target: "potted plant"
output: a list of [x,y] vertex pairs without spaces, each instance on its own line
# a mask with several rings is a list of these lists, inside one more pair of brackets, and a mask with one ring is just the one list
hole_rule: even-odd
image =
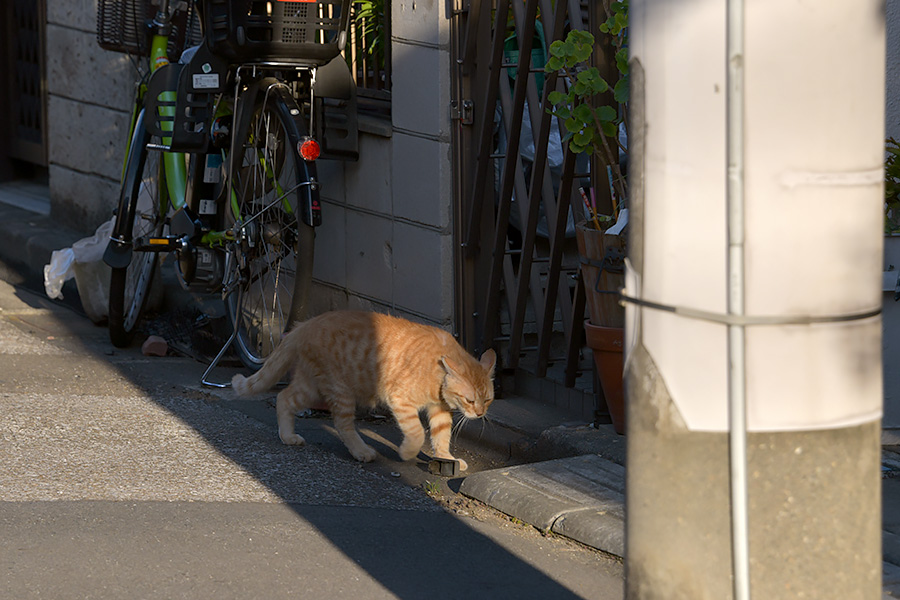
[[[612,214],[599,214],[595,200],[595,189],[581,190],[585,219],[575,227],[590,318],[585,324],[587,346],[591,348],[602,390],[615,430],[622,435],[625,431],[623,376],[623,352],[624,310],[618,302],[618,292],[624,285],[624,258],[626,254],[626,235],[623,227],[627,219],[626,204],[629,187],[619,159],[627,153],[626,145],[620,137],[627,121],[628,82],[627,43],[627,17],[628,1],[622,2],[604,3],[608,18],[599,26],[600,34],[608,36],[614,49],[618,80],[612,85],[602,77],[597,67],[586,65],[593,53],[595,38],[590,32],[571,30],[566,39],[552,43],[545,71],[557,73],[565,82],[566,92],[554,91],[547,96],[553,108],[548,111],[563,120],[570,151],[592,155],[597,153],[606,167],[606,177],[594,177],[594,181],[603,180],[609,185],[612,202]],[[611,91],[616,106],[597,103],[597,96]]]

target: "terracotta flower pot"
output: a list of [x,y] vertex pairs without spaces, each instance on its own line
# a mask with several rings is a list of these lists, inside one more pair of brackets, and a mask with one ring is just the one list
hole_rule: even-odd
[[615,431],[620,434],[625,434],[625,411],[623,381],[624,355],[623,328],[595,326],[586,320],[584,324],[585,328],[587,345],[592,351],[598,375]]
[[623,261],[626,251],[626,235],[614,235],[595,229],[583,222],[576,227],[576,236],[581,262],[581,270],[587,305],[591,323],[599,326],[619,328],[624,327],[625,310],[619,303],[618,290],[624,286],[624,268]]

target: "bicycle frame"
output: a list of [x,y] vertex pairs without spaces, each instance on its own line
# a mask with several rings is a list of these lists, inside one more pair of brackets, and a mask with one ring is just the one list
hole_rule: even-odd
[[[187,185],[185,157],[183,153],[169,152],[163,152],[163,158],[165,178],[169,200],[173,208],[177,210],[185,205],[185,194]],[[169,64],[167,49],[169,36],[158,33],[153,36],[151,44],[151,74],[163,66]],[[165,109],[165,116],[174,117],[174,109]],[[170,99],[174,100],[177,90],[166,93],[171,95]],[[163,5],[160,10],[164,10]],[[164,138],[163,143],[167,143]]]
[[[133,213],[136,204],[131,197],[122,194],[119,203],[118,211],[129,210],[129,218],[117,221],[124,224],[112,232],[110,244],[104,254],[104,261],[112,267],[125,268],[131,261],[132,247],[129,241],[131,234],[125,230],[133,221]],[[176,210],[184,206],[187,184],[185,154],[176,152],[164,152],[161,176],[164,180],[169,203]],[[126,181],[130,158],[144,146],[148,145],[150,137],[142,123],[149,116],[145,114],[145,96],[148,85],[144,82],[139,85],[133,106],[129,135],[130,143],[123,168],[122,181]],[[159,27],[151,39],[150,66],[150,75],[169,63],[167,47],[169,42],[168,27],[168,10],[169,0],[160,0],[160,6],[157,18],[153,23]],[[168,208],[162,201],[159,207],[160,215],[164,216]],[[174,116],[174,109],[163,108],[169,117]],[[142,139],[136,139],[135,135],[139,130],[144,132]],[[177,91],[166,92],[170,99],[174,99]]]
[[[314,227],[321,223],[319,188],[314,161],[319,152],[309,134],[314,132],[316,65],[263,60],[231,65],[205,42],[175,64],[169,64],[169,0],[161,0],[150,43],[149,68],[136,91],[116,222],[103,259],[113,270],[116,294],[110,310],[113,344],[123,347],[129,343],[143,307],[159,252],[177,253],[176,271],[183,286],[220,293],[234,319],[231,337],[200,378],[204,385],[222,387],[207,378],[227,348],[234,342],[244,363],[255,369],[280,338],[276,335],[304,317],[311,285]],[[152,187],[153,208],[138,203]],[[221,153],[223,160],[220,173],[212,157]],[[281,284],[281,259],[285,262],[285,284]]]

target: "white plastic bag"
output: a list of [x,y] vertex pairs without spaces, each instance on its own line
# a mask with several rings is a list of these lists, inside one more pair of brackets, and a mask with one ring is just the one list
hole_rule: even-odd
[[[115,223],[115,216],[98,227],[93,235],[75,242],[71,248],[66,248],[52,252],[50,264],[44,266],[44,279],[45,291],[50,298],[62,299],[61,289],[66,281],[74,276],[83,308],[88,317],[96,323],[102,322],[108,315],[110,268],[103,260],[103,256],[109,242]],[[153,198],[147,185],[142,181],[138,196],[137,207],[138,212],[147,212],[153,205]],[[158,294],[151,295],[151,302],[159,303]],[[135,231],[139,225],[136,219]]]
[[73,268],[77,288],[85,314],[95,323],[99,323],[105,320],[108,314],[109,290],[111,268],[102,261],[116,219],[112,218],[98,227],[93,236],[79,240],[72,245],[75,260]]
[[70,279],[74,275],[73,266],[75,259],[72,248],[64,248],[64,249],[52,251],[50,263],[45,266],[43,271],[45,291],[48,296],[53,299],[63,299],[62,288],[66,280]]
[[79,263],[88,263],[101,261],[111,235],[115,222],[115,216],[99,226],[95,232],[91,237],[81,239],[73,244],[72,249],[74,252],[75,261]]
[[101,260],[83,263],[76,260],[73,266],[74,275],[78,292],[85,314],[95,323],[102,323],[108,315],[110,277],[112,269]]
[[50,298],[63,299],[62,288],[66,280],[74,277],[83,308],[88,317],[97,324],[107,318],[110,269],[102,260],[104,252],[114,225],[114,217],[98,227],[93,235],[75,242],[71,248],[52,251],[50,264],[44,266],[44,281],[45,291]]

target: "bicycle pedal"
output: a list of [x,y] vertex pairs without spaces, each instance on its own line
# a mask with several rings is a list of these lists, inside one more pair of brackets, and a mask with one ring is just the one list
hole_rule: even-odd
[[148,252],[163,252],[176,251],[182,247],[181,238],[174,236],[168,236],[164,237],[143,237],[134,239],[134,250]]

